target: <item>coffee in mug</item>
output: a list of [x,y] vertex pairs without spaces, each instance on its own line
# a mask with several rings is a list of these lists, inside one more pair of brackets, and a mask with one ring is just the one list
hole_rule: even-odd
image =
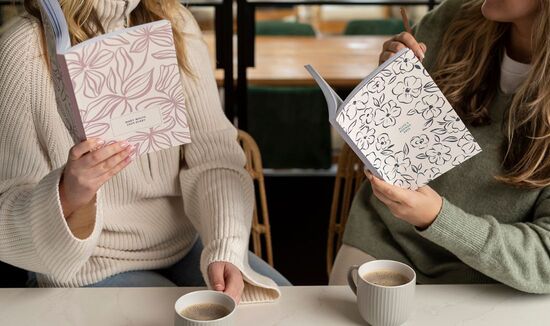
[[398,286],[406,284],[411,280],[404,275],[398,272],[390,270],[376,270],[378,271],[373,271],[361,276],[365,281],[378,285],[385,286]]
[[[360,266],[352,266],[348,273],[348,282],[351,288],[357,296],[357,303],[360,315],[372,326],[395,326],[402,325],[409,317],[412,313],[414,308],[414,296],[416,279],[416,275],[413,269],[409,266],[400,262],[388,260],[376,260],[365,263]],[[354,280],[354,276],[357,276],[357,281]]]
[[187,307],[182,311],[180,313],[182,316],[193,320],[206,321],[214,320],[222,318],[228,315],[231,312],[226,307],[219,304],[211,303],[199,303]]
[[199,291],[191,292],[184,295],[177,300],[174,307],[175,311],[175,326],[204,326],[208,325],[223,326],[234,326],[235,311],[237,306],[235,301],[231,297],[224,293],[210,290],[201,290]]

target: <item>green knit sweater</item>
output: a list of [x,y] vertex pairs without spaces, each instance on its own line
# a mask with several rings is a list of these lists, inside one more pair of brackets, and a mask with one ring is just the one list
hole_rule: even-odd
[[[419,283],[485,283],[498,281],[523,291],[537,293],[550,293],[550,187],[532,190],[521,189],[497,182],[493,176],[502,174],[502,163],[501,147],[504,140],[502,125],[503,117],[510,105],[511,97],[500,92],[490,107],[492,125],[468,128],[484,151],[428,184],[444,198],[442,210],[429,228],[420,232],[411,225],[396,218],[372,193],[370,185],[364,184],[353,203],[345,232],[344,243],[358,248],[379,259],[391,259],[407,263],[416,270]],[[442,36],[453,16],[460,8],[461,0],[448,0],[426,16],[418,25],[416,37],[428,45],[425,61],[429,70],[437,54]]]

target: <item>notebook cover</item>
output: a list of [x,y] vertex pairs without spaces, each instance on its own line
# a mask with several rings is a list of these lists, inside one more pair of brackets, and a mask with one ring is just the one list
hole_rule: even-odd
[[57,1],[47,0],[39,0],[47,44],[47,49],[58,109],[65,124],[76,141],[97,137],[109,142],[120,140],[126,140],[136,147],[136,154],[143,154],[190,142],[190,133],[187,121],[183,90],[170,21],[163,20],[119,30],[92,38],[71,47],[68,28],[61,7]]
[[410,49],[404,49],[381,66],[361,82],[346,99],[339,108],[333,123],[356,153],[361,154],[363,161],[367,161],[386,182],[406,188],[415,189],[424,185],[480,152],[481,148],[420,62]]
[[104,35],[79,44],[69,49],[64,55],[70,80],[81,118],[82,124],[87,138],[101,138],[107,141],[120,140],[124,139],[136,146],[136,153],[141,154],[191,142],[186,114],[183,92],[173,39],[171,24],[165,20],[141,25]]

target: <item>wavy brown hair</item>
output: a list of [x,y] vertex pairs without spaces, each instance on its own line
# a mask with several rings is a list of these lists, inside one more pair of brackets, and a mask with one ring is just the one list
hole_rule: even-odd
[[[500,23],[488,20],[482,14],[481,7],[484,0],[470,0],[465,2],[445,33],[442,44],[446,44],[439,53],[436,62],[433,77],[453,106],[466,121],[474,126],[489,124],[489,107],[498,90],[500,69],[504,48],[508,39],[510,27],[510,23]],[[517,186],[536,188],[550,186],[550,21],[550,0],[539,0],[540,5],[539,14],[533,23],[531,68],[527,77],[514,95],[505,122],[506,139],[502,163],[504,174],[495,177],[500,181]]]
[[[179,16],[181,12],[180,9],[181,5],[178,0],[141,0],[138,6],[132,11],[129,21],[130,25],[138,25],[164,19],[168,20],[172,25],[175,46],[179,65],[186,73],[190,72],[185,59],[185,53],[182,28],[182,21]],[[94,1],[60,0],[60,4],[65,16],[69,30],[72,45],[74,45],[101,34],[105,33],[104,29],[100,22],[96,12],[93,7]],[[27,12],[41,21],[41,16],[39,8],[35,0],[24,0],[24,6]],[[44,44],[44,37],[42,32],[42,39]]]

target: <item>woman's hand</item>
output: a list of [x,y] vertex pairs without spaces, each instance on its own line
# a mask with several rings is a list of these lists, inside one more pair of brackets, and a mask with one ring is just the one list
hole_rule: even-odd
[[428,186],[424,186],[419,188],[415,191],[401,188],[390,184],[373,176],[370,172],[366,171],[365,173],[372,186],[373,192],[376,197],[389,208],[393,215],[421,229],[425,229],[431,225],[439,213],[441,209],[443,201],[441,197],[438,193]]
[[379,57],[379,64],[383,63],[402,49],[406,47],[410,48],[421,62],[424,58],[427,47],[423,42],[417,42],[413,35],[407,32],[403,32],[397,35],[396,35],[384,43],[383,46],[382,52]]
[[244,289],[244,280],[241,271],[237,267],[230,263],[226,262],[213,262],[208,267],[208,275],[213,288],[217,291],[221,291],[231,296],[235,300],[237,304],[239,303]]
[[103,141],[95,139],[91,139],[82,142],[76,145],[71,148],[67,162],[65,166],[59,188],[63,212],[66,219],[75,211],[89,203],[95,196],[100,187],[111,178],[119,172],[131,162],[131,158],[134,148],[126,142],[119,142],[105,146]]

